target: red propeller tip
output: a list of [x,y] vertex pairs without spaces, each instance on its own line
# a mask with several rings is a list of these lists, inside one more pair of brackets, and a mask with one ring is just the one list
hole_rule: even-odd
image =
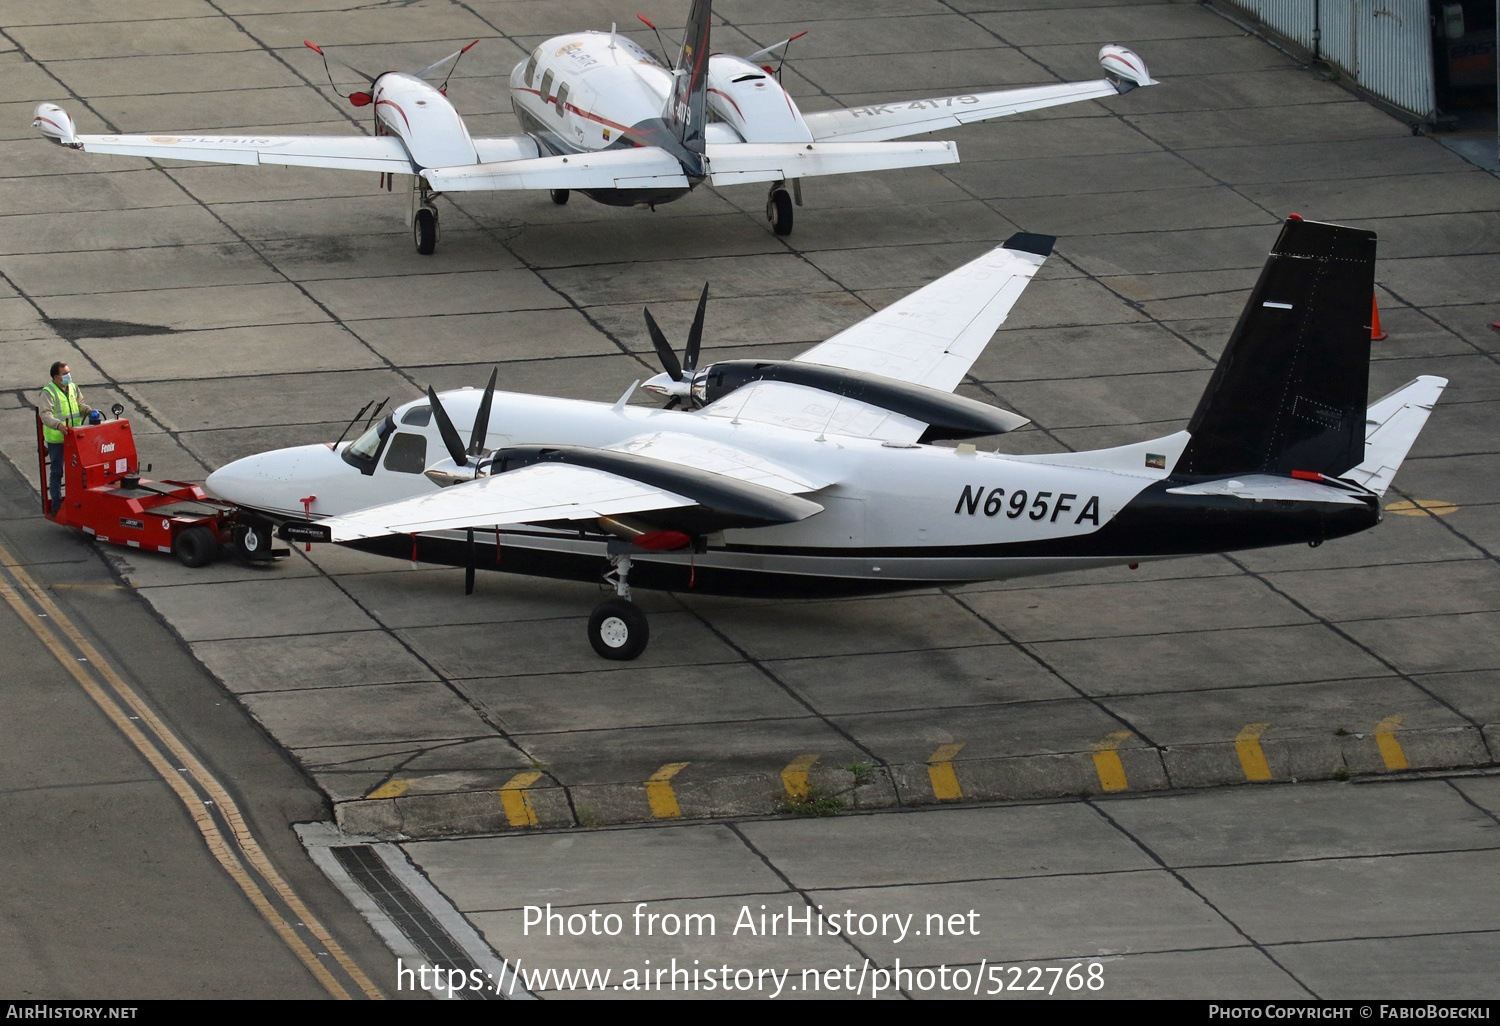
[[321,55],[323,52],[319,47],[309,41],[304,40],[304,45],[313,50]]
[[807,34],[811,30],[805,30],[789,38],[788,42],[794,41],[798,39]]
[[652,22],[643,15],[637,14],[637,18],[655,31],[655,27],[656,28]]
[[465,53],[480,41],[477,39],[472,42],[461,49],[460,53]]

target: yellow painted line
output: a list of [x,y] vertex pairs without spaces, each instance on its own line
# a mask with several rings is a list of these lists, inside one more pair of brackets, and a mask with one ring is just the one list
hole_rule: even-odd
[[1270,723],[1252,723],[1246,725],[1239,733],[1235,742],[1238,755],[1247,780],[1269,780],[1272,776],[1259,740],[1263,732],[1270,727]]
[[412,786],[413,780],[396,778],[388,781],[365,796],[365,800],[394,798],[403,794]]
[[[247,872],[229,841],[183,776],[190,775],[208,794],[231,829],[240,852],[318,942],[370,999],[384,1000],[384,996],[313,915],[272,866],[252,834],[234,800],[188,748],[149,707],[4,547],[0,544],[0,562],[52,623],[44,624],[5,579],[0,576],[0,595],[95,703],[151,765],[183,803],[211,853],[274,930],[332,996],[346,1000],[351,996],[310,950]],[[101,676],[134,716],[130,715],[84,668],[85,664]],[[136,723],[145,723],[171,755],[171,762]],[[56,627],[83,656],[82,660],[70,653],[52,628]]]
[[500,789],[500,797],[510,825],[520,827],[539,825],[535,809],[525,790],[544,776],[541,772],[529,771],[517,774]]
[[677,818],[682,815],[670,780],[690,763],[687,762],[665,764],[644,782],[649,803],[654,816],[658,818]]
[[819,752],[798,756],[782,770],[781,775],[785,791],[790,797],[804,797],[809,793],[810,787],[808,772],[820,757]]
[[1131,731],[1111,732],[1094,746],[1093,759],[1102,789],[1107,792],[1119,791],[1128,789],[1128,784],[1124,768],[1117,751],[1119,745],[1133,736]]
[[963,799],[963,794],[951,762],[964,745],[962,742],[940,746],[928,759],[928,771],[935,798],[943,800]]
[[1406,516],[1421,516],[1425,515],[1440,516],[1445,516],[1457,511],[1459,507],[1455,504],[1444,500],[1427,500],[1419,499],[1411,501],[1402,501],[1389,504],[1385,508],[1385,512]]
[[1409,768],[1404,752],[1394,733],[1400,727],[1403,718],[1399,714],[1387,717],[1378,723],[1375,729],[1375,738],[1387,770],[1403,770]]

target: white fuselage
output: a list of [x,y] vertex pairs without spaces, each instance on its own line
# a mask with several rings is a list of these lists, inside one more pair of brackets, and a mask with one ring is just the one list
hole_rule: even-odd
[[[642,48],[625,37],[602,32],[583,32],[558,36],[541,43],[510,75],[511,102],[525,129],[554,154],[562,154],[659,143],[671,96],[673,74]],[[708,141],[716,143],[751,142],[811,142],[813,137],[794,101],[770,73],[742,58],[717,53],[709,58],[707,92],[709,114]]]
[[[829,576],[874,582],[978,580],[1135,561],[1137,556],[1019,558],[985,553],[995,546],[1090,535],[1106,525],[1129,501],[1167,472],[1143,468],[1139,452],[1154,446],[1174,461],[1186,435],[1085,456],[1103,457],[1090,467],[1070,455],[1051,457],[1007,456],[923,445],[891,446],[875,441],[830,435],[821,442],[808,433],[701,414],[497,392],[485,448],[530,444],[573,445],[603,448],[658,430],[694,435],[708,448],[720,443],[751,451],[808,476],[837,483],[805,496],[825,508],[806,520],[785,525],[725,531],[710,538],[707,552],[650,554],[637,559],[770,574]],[[226,500],[282,518],[301,518],[307,496],[312,518],[342,514],[437,490],[421,470],[447,455],[435,424],[402,424],[403,418],[421,419],[425,398],[397,408],[372,473],[366,475],[325,444],[267,452],[231,463],[208,478],[208,489]],[[580,537],[580,532],[511,524],[502,530],[504,546],[604,556],[604,539]],[[482,392],[467,388],[440,397],[461,433],[467,438]],[[1134,454],[1112,461],[1111,452]],[[592,521],[579,526],[595,533]]]

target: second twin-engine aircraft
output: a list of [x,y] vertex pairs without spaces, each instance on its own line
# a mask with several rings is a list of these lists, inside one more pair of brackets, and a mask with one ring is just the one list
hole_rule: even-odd
[[612,30],[559,35],[540,44],[510,75],[511,102],[525,134],[473,138],[445,92],[424,79],[460,58],[466,48],[414,74],[390,71],[367,77],[370,89],[349,94],[352,103],[373,108],[373,136],[212,135],[175,133],[144,135],[78,134],[72,118],[58,105],[44,102],[35,110],[33,126],[65,146],[90,152],[225,163],[290,165],[376,171],[388,186],[391,175],[413,175],[411,226],[418,253],[432,254],[438,238],[438,193],[485,190],[547,190],[562,205],[574,189],[605,205],[650,207],[679,198],[701,184],[770,183],[766,212],[776,234],[789,235],[802,178],[957,162],[954,143],[893,141],[950,127],[1154,85],[1144,62],[1127,48],[1108,44],[1098,52],[1105,79],[911,100],[803,114],[767,63],[790,39],[743,57],[709,52],[711,0],[693,0],[678,59],[670,69],[638,44]]
[[475,567],[584,580],[603,572],[618,592],[589,619],[590,642],[605,658],[632,659],[647,645],[648,621],[630,601],[630,585],[725,594],[847,593],[1023,576],[1273,545],[1321,542],[1370,528],[1382,519],[1381,500],[1447,381],[1424,375],[1367,407],[1375,244],[1373,232],[1292,218],[1287,220],[1187,429],[1161,438],[1097,451],[1018,455],[926,443],[999,434],[1028,423],[1023,417],[953,393],[1051,250],[1053,238],[1024,233],[788,361],[730,360],[699,367],[703,303],[680,361],[648,312],[646,321],[666,370],[646,387],[671,399],[666,409],[626,405],[634,386],[612,404],[510,393],[466,388],[405,403],[355,441],[278,450],[233,462],[208,477],[211,492],[274,521],[286,539],[341,542],[393,556],[467,566],[470,591]]

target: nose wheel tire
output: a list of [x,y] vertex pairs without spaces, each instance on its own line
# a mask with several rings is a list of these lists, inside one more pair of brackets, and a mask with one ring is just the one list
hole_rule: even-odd
[[618,597],[604,602],[595,608],[590,617],[588,627],[590,644],[602,658],[619,661],[633,660],[643,652],[649,640],[649,626],[646,616],[630,601]]
[[269,526],[263,523],[253,522],[239,524],[234,529],[232,535],[234,555],[244,562],[268,562],[272,560],[272,534]]
[[422,255],[430,255],[434,252],[438,239],[438,218],[435,210],[426,207],[417,209],[413,218],[413,235],[416,251]]
[[793,227],[793,204],[791,194],[784,189],[775,189],[769,195],[766,208],[766,216],[773,228],[774,233],[779,236],[786,236],[791,234]]
[[569,199],[570,192],[566,189],[554,189],[549,191],[553,203],[559,206],[566,205]]

